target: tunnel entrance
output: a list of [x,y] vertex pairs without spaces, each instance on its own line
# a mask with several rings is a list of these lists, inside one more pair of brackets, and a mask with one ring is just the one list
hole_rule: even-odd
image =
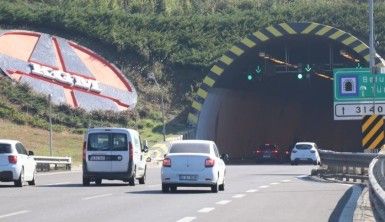
[[[333,79],[332,70],[335,68],[368,67],[368,62],[365,55],[357,51],[357,42],[354,48],[344,42],[318,35],[309,35],[301,34],[282,36],[259,43],[247,50],[239,44],[237,48],[243,51],[242,55],[232,61],[230,66],[222,66],[219,62],[211,71],[220,77],[214,80],[215,76],[209,75],[205,78],[204,83],[212,83],[212,87],[198,90],[198,94],[204,94],[204,99],[201,103],[193,102],[193,107],[199,111],[196,127],[196,139],[207,139],[214,140],[223,151],[234,157],[250,157],[257,146],[265,143],[276,144],[282,147],[291,148],[295,142],[300,141],[316,142],[320,148],[342,151],[361,151],[361,143],[360,121],[333,121]],[[281,30],[268,28],[263,32],[258,32],[268,37],[269,30],[272,37]],[[226,62],[226,57],[233,58],[229,53],[220,59]],[[310,26],[304,25],[302,31]],[[318,32],[325,26],[320,26]],[[346,35],[343,39],[351,37]]]

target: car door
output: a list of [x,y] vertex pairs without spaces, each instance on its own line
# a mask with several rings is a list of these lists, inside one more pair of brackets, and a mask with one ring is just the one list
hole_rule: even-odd
[[88,134],[87,143],[86,160],[87,166],[87,170],[91,172],[111,172],[111,133],[107,132],[99,132],[95,131]]
[[213,144],[214,153],[216,157],[216,160],[218,161],[219,175],[221,177],[217,180],[221,181],[221,184],[224,180],[225,172],[225,166],[224,162],[220,157],[219,151],[216,145],[217,144]]
[[26,180],[30,180],[31,178],[32,173],[31,172],[31,166],[28,159],[28,155],[26,150],[22,144],[21,143],[17,143],[16,145],[16,149],[18,153],[18,162],[20,159],[20,163],[23,167],[24,171],[24,179]]
[[135,135],[135,146],[137,146],[137,177],[142,177],[144,175],[146,166],[146,163],[143,157],[142,148],[142,144],[139,135]]
[[125,131],[117,131],[112,133],[111,134],[111,139],[112,143],[111,156],[112,157],[111,162],[111,171],[114,172],[127,172],[129,163],[129,147],[130,141],[129,134]]

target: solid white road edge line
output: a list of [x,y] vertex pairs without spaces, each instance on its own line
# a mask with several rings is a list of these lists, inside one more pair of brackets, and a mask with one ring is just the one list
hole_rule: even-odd
[[215,209],[216,208],[209,207],[205,207],[207,208],[203,208],[198,211],[200,213],[207,213]]
[[0,219],[14,216],[24,214],[31,212],[32,211],[26,210],[21,210],[23,211],[19,211],[7,214],[1,215],[0,214]]
[[87,197],[82,198],[82,200],[88,200],[92,199],[105,197],[110,196],[113,194],[111,193],[107,194],[98,195]]
[[188,222],[192,221],[196,219],[196,217],[185,217],[181,219],[176,222]]
[[299,179],[309,177],[309,175],[301,175],[299,176],[295,177]]
[[355,209],[357,204],[357,199],[358,201],[360,194],[361,196],[362,189],[358,186],[356,185],[352,187],[352,193],[348,201],[345,205],[343,210],[341,213],[339,220],[338,220],[339,222],[352,221]]
[[231,197],[235,198],[241,198],[245,196],[245,194],[238,194]]
[[231,200],[224,200],[216,202],[216,204],[221,205],[225,205],[231,202]]
[[44,186],[49,186],[62,185],[68,184],[71,182],[62,182],[58,183],[47,184]]

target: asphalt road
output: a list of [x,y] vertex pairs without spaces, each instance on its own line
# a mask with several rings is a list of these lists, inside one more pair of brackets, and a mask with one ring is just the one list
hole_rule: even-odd
[[238,166],[227,166],[227,174],[225,191],[215,194],[210,192],[209,188],[181,188],[175,193],[162,194],[160,183],[160,169],[155,167],[148,170],[147,184],[131,187],[120,181],[103,181],[103,186],[82,187],[81,182],[81,171],[70,172],[43,173],[38,175],[37,186],[26,186],[22,188],[14,188],[11,183],[0,183],[0,221],[61,221],[65,222],[84,221],[165,221],[169,222],[176,221],[184,222],[191,221],[301,221],[336,221],[343,210],[348,196],[349,186],[331,183],[315,182],[306,177],[314,166],[264,165],[240,165]]

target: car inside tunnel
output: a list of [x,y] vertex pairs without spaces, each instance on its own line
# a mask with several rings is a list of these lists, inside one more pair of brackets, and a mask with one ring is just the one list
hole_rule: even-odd
[[295,143],[301,141],[316,142],[319,148],[340,151],[361,151],[361,121],[334,121],[333,116],[333,69],[338,68],[367,67],[368,63],[355,52],[341,43],[325,38],[313,36],[297,35],[273,39],[248,51],[241,57],[235,61],[233,65],[224,71],[219,79],[209,91],[201,110],[197,127],[197,138],[214,140],[223,153],[229,153],[233,158],[251,157],[256,148],[263,143],[276,144],[281,147],[291,149]]

